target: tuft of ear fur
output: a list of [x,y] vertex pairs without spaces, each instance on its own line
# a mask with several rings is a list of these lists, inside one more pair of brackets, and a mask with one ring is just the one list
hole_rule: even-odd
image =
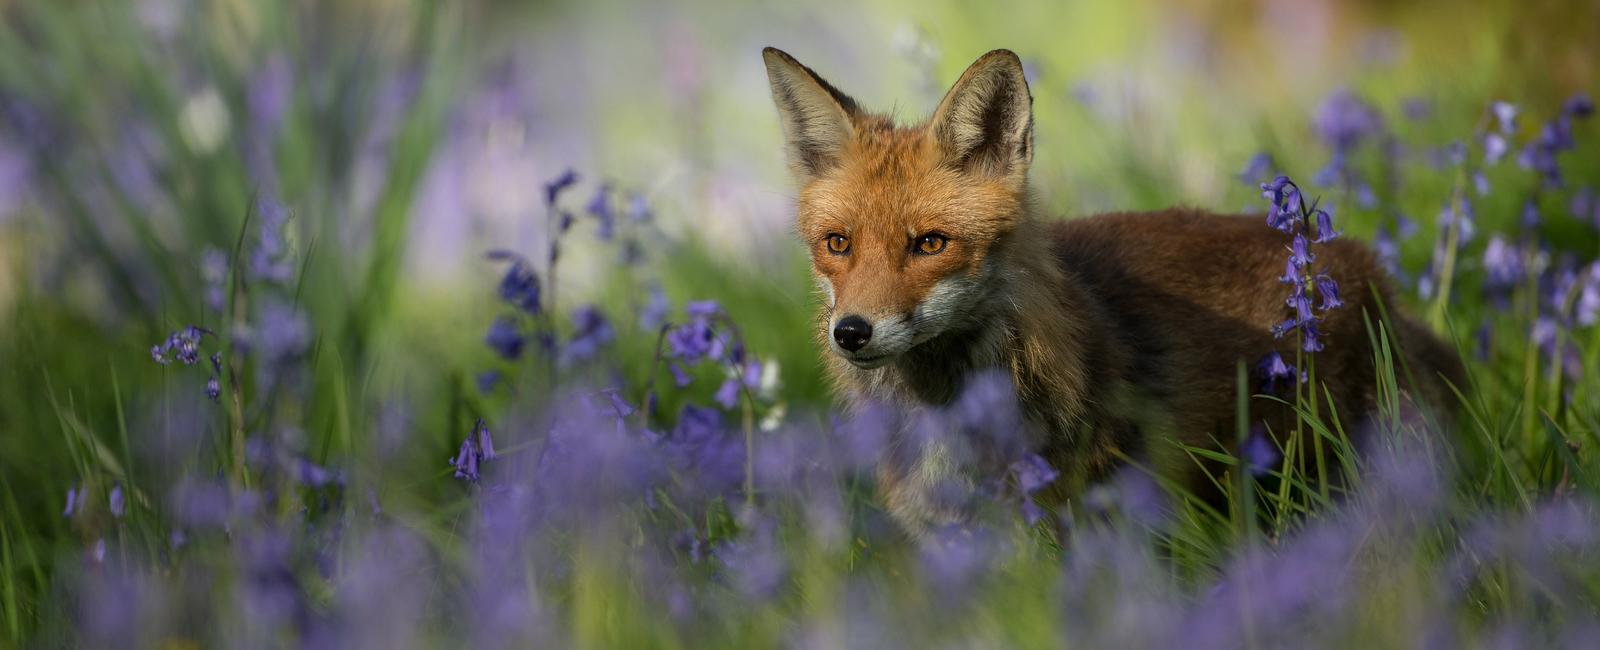
[[854,133],[854,120],[861,111],[855,101],[838,90],[785,52],[768,46],[762,51],[774,100],[778,109],[787,145],[789,164],[796,178],[802,185],[823,174],[836,165],[845,146]]
[[1019,58],[1012,51],[1001,49],[984,54],[966,70],[942,99],[927,127],[940,147],[947,162],[970,173],[992,176],[1010,176],[1020,181],[1031,161],[1033,126],[1030,93]]

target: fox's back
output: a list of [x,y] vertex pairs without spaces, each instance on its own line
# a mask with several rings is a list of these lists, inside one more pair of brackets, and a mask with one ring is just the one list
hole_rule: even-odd
[[[1288,237],[1266,225],[1264,217],[1223,215],[1180,209],[1151,213],[1114,213],[1049,224],[1054,257],[1071,283],[1086,288],[1101,306],[1113,336],[1129,354],[1121,375],[1168,408],[1179,437],[1195,443],[1231,439],[1232,432],[1219,429],[1231,425],[1238,363],[1251,367],[1273,350],[1293,360],[1298,343],[1293,337],[1275,338],[1272,327],[1293,315],[1286,301],[1290,288],[1281,282],[1290,253]],[[1316,354],[1317,380],[1328,388],[1344,414],[1362,414],[1374,408],[1373,352],[1364,314],[1376,324],[1386,311],[1392,317],[1386,325],[1415,364],[1423,400],[1437,402],[1444,390],[1437,377],[1458,378],[1461,371],[1453,353],[1419,325],[1399,317],[1389,281],[1372,249],[1355,240],[1337,239],[1315,246],[1313,267],[1334,279],[1340,287],[1345,306],[1324,312],[1318,324],[1325,350]],[[1256,409],[1271,410],[1258,401]]]

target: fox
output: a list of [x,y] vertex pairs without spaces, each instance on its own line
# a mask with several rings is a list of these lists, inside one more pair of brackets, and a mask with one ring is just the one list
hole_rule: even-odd
[[[1059,507],[1133,462],[1197,493],[1213,492],[1222,468],[1184,448],[1236,450],[1238,371],[1274,351],[1294,360],[1296,342],[1272,332],[1285,315],[1285,236],[1252,215],[1218,214],[1182,207],[1147,213],[1121,212],[1062,220],[1040,215],[1027,176],[1034,155],[1032,95],[1017,54],[1001,48],[982,55],[961,74],[925,121],[905,127],[864,107],[784,51],[768,47],[762,53],[797,194],[796,231],[808,250],[819,297],[817,336],[837,396],[847,409],[871,402],[924,410],[948,406],[976,373],[991,371],[1009,377],[1033,443],[1058,476],[1040,497]],[[1379,395],[1369,323],[1390,336],[1415,381],[1404,390],[1408,405],[1442,411],[1464,372],[1458,352],[1421,323],[1398,312],[1393,285],[1371,247],[1342,237],[1318,246],[1318,263],[1343,286],[1345,305],[1317,323],[1326,346],[1315,358],[1316,382],[1326,389],[1322,406],[1356,430],[1377,411]],[[941,449],[924,449],[908,458],[890,454],[875,470],[879,496],[891,517],[914,535],[967,516],[935,495],[941,482],[969,480]],[[1249,399],[1247,418],[1282,441],[1296,419],[1290,405],[1260,397]]]

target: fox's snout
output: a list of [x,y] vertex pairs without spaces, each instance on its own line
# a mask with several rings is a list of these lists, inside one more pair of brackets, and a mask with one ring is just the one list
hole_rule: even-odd
[[840,319],[837,324],[833,327],[832,336],[837,345],[846,351],[855,352],[860,350],[867,345],[871,338],[873,329],[871,324],[865,319],[856,315],[849,315]]

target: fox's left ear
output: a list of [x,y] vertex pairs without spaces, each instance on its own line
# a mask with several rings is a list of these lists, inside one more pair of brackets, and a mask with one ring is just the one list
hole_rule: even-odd
[[1020,181],[1031,161],[1033,128],[1030,94],[1020,60],[1012,51],[1001,49],[983,55],[967,69],[943,98],[927,127],[943,151],[946,160],[974,174],[993,176],[1010,176]]
[[854,121],[860,112],[856,102],[783,51],[769,47],[762,52],[774,100],[778,109],[788,149],[789,163],[796,178],[802,185],[825,173],[837,164],[845,147],[854,134]]

